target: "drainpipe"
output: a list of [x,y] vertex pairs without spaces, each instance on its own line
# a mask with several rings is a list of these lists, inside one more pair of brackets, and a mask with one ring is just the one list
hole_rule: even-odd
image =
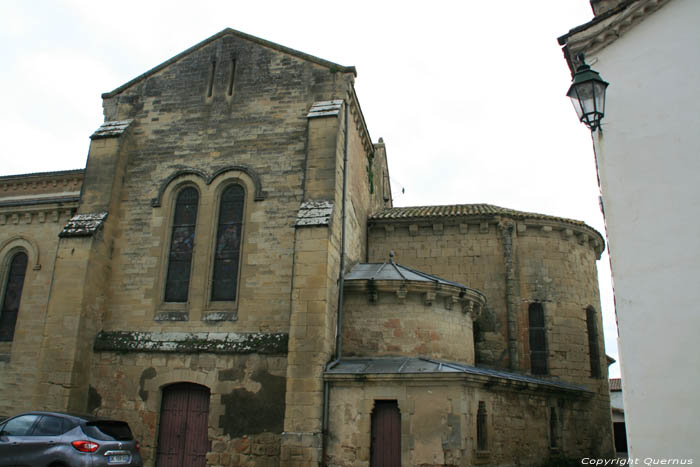
[[[341,211],[341,225],[340,258],[340,268],[338,282],[339,289],[337,311],[336,336],[336,350],[335,359],[327,364],[326,371],[331,369],[338,364],[342,356],[342,324],[344,293],[345,246],[346,224],[347,175],[347,171],[349,147],[349,99],[345,102],[344,123],[344,135],[345,139],[343,161],[343,181]],[[324,381],[324,388],[323,416],[322,431],[322,454],[321,465],[326,465],[326,455],[329,420],[329,398],[330,386],[328,381]]]

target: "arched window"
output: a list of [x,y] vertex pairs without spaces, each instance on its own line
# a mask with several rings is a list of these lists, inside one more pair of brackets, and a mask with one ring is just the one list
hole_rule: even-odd
[[0,341],[12,341],[14,336],[15,327],[20,304],[24,281],[26,273],[28,258],[26,252],[18,252],[12,257],[7,270],[2,304],[2,308],[0,314]]
[[548,372],[547,357],[546,334],[544,311],[541,303],[531,303],[528,310],[529,324],[529,337],[531,373],[537,375],[546,375]]
[[588,337],[589,352],[591,373],[592,377],[597,378],[601,377],[600,353],[598,343],[599,339],[598,334],[596,318],[596,310],[589,306],[586,310],[586,318]]
[[245,194],[243,187],[236,183],[227,187],[222,193],[220,202],[217,235],[213,263],[213,273],[211,295],[211,301],[235,301],[238,279]]
[[194,187],[185,187],[177,196],[173,221],[170,248],[168,259],[168,266],[164,298],[164,302],[187,302],[188,294],[197,214],[199,193]]

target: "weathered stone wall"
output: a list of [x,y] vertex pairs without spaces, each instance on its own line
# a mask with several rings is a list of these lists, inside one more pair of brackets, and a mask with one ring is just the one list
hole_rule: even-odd
[[[376,301],[372,298],[369,290],[346,287],[343,315],[343,354],[348,357],[406,356],[411,357],[420,356],[458,362],[470,365],[474,365],[474,353],[472,325],[472,314],[464,313],[459,303],[453,304],[452,295],[436,294],[432,282],[429,289],[421,291],[408,289],[403,299],[398,297],[396,291],[381,291],[376,294]],[[434,294],[426,298],[426,292]]]
[[395,251],[397,263],[449,280],[457,282],[480,291],[487,296],[486,309],[478,323],[480,340],[476,343],[476,362],[503,368],[508,366],[507,346],[506,295],[504,252],[500,233],[495,222],[467,223],[450,223],[441,219],[434,222],[420,222],[410,223],[392,222],[372,223],[369,232],[369,262],[386,262],[390,250]]
[[[573,431],[564,430],[562,436],[572,443],[600,446],[601,452],[612,452],[612,442],[607,374],[597,278],[596,262],[601,246],[599,238],[590,230],[579,225],[537,220],[505,221],[501,218],[480,221],[440,219],[409,222],[376,222],[371,225],[369,242],[370,260],[381,261],[383,252],[390,248],[395,249],[397,262],[478,289],[485,294],[488,300],[486,310],[476,322],[476,363],[509,370],[509,314],[515,338],[512,350],[517,362],[513,370],[530,373],[528,306],[534,302],[541,303],[545,314],[548,374],[544,376],[583,385],[594,392],[594,396],[581,406],[590,413],[579,418],[587,422]],[[589,305],[595,309],[601,372],[600,377],[592,377],[586,323],[586,309]]]
[[[401,439],[402,465],[419,466],[463,466],[483,464],[507,466],[524,465],[537,465],[552,455],[563,455],[568,457],[599,456],[606,452],[602,447],[586,444],[583,440],[590,440],[585,435],[558,437],[558,448],[551,448],[549,417],[553,406],[559,418],[562,431],[571,432],[587,422],[587,398],[543,389],[539,391],[504,389],[465,382],[453,377],[425,379],[398,378],[386,377],[364,382],[336,381],[332,382],[330,421],[332,434],[329,441],[328,452],[330,466],[369,466],[371,440],[371,415],[376,400],[396,400],[401,414]],[[487,414],[487,451],[477,451],[476,416],[480,400],[484,402]]]
[[90,384],[90,410],[99,415],[127,420],[141,444],[141,452],[146,466],[154,466],[157,444],[162,391],[169,384],[185,381],[206,386],[210,391],[209,424],[210,451],[207,455],[207,465],[214,467],[226,467],[242,465],[279,465],[280,436],[283,430],[286,356],[230,355],[203,353],[189,353],[98,352],[95,358],[95,369]]
[[[134,119],[135,146],[131,152],[120,214],[120,234],[114,244],[115,258],[112,297],[105,326],[112,329],[178,328],[178,322],[154,322],[153,316],[188,318],[187,329],[208,329],[214,325],[237,331],[283,331],[288,329],[294,217],[302,200],[307,127],[306,114],[314,101],[332,98],[348,85],[344,74],[331,72],[327,68],[231,35],[224,36],[192,52],[133,86],[104,100],[107,120]],[[246,206],[238,301],[223,308],[208,301],[210,267],[219,191],[226,183],[241,182],[246,190]],[[162,297],[166,264],[173,194],[184,184],[193,184],[200,192],[190,298],[186,305],[165,305]],[[236,321],[215,322],[211,312],[234,312]],[[228,95],[232,56],[237,57],[232,95]],[[263,196],[256,201],[251,172],[259,179]],[[163,189],[161,206],[150,205]],[[211,96],[207,93],[213,67],[214,71]],[[220,170],[230,170],[214,177]]]
[[[33,409],[31,395],[36,389],[39,377],[36,362],[42,341],[46,335],[51,335],[55,330],[45,328],[46,309],[55,261],[58,234],[77,208],[77,199],[82,181],[82,171],[71,171],[16,177],[0,177],[0,287],[0,302],[4,296],[9,263],[17,252],[23,251],[29,256],[13,341],[0,343],[0,406],[0,418],[26,410]],[[54,198],[64,198],[66,201],[52,202]]]

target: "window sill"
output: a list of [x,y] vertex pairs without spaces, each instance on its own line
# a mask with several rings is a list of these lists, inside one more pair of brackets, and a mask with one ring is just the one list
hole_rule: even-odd
[[161,322],[168,322],[189,321],[189,313],[186,311],[162,311],[155,314],[154,321]]
[[477,465],[485,464],[489,463],[490,457],[490,451],[486,450],[475,450],[474,460],[474,464]]
[[237,321],[237,312],[212,311],[210,312],[203,313],[202,317],[202,321],[207,322]]

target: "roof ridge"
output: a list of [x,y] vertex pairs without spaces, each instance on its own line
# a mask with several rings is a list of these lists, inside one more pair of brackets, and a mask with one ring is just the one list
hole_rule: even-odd
[[352,73],[357,77],[357,72],[355,66],[344,66],[312,55],[242,32],[228,27],[179,53],[147,71],[125,83],[111,91],[102,94],[102,98],[106,98],[113,97],[137,83],[147,78],[195,51],[226,35],[231,34],[269,48],[298,57],[329,68],[346,73]]

